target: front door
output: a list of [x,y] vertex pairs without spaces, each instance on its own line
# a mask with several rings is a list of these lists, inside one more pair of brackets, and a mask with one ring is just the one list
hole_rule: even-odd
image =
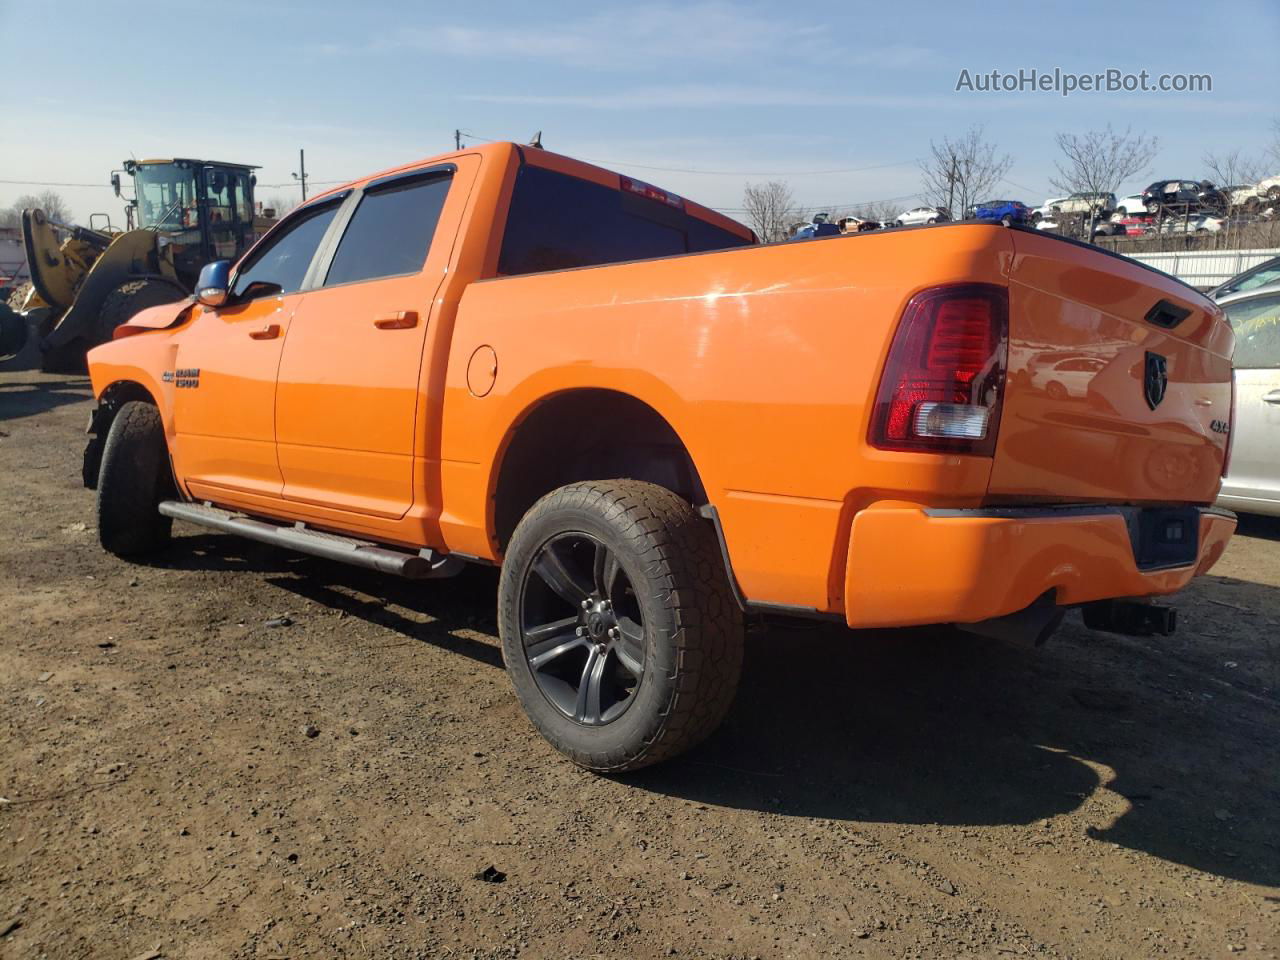
[[420,391],[429,322],[461,216],[465,191],[456,188],[453,166],[391,176],[367,185],[344,209],[340,241],[326,243],[328,263],[317,264],[314,284],[295,313],[281,359],[275,405],[276,439],[286,498],[386,518],[402,518],[412,504],[419,411],[427,403]]
[[1224,482],[1224,495],[1280,503],[1280,294],[1270,293],[1237,301],[1224,307],[1236,336],[1235,365],[1235,412],[1229,473]]
[[275,390],[280,358],[293,315],[305,295],[299,292],[309,267],[339,207],[340,198],[298,211],[237,273],[227,305],[217,308],[199,308],[191,327],[180,337],[173,370],[164,374],[175,382],[175,459],[194,496],[214,499],[224,490],[279,496],[283,482],[275,450]]

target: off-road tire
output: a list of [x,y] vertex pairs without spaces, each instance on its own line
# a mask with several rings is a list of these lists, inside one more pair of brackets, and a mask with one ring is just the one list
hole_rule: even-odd
[[144,309],[181,300],[185,296],[176,286],[160,280],[143,278],[129,281],[116,287],[104,300],[96,321],[96,340],[100,343],[111,340],[116,328]]
[[161,500],[173,495],[173,484],[163,426],[159,411],[154,405],[139,400],[124,403],[114,418],[107,436],[98,477],[97,512],[100,542],[107,552],[124,557],[145,554],[162,548],[170,539],[172,519],[159,514],[157,508]]
[[11,308],[5,299],[0,298],[0,360],[18,355],[26,344],[28,337],[28,327],[26,319]]
[[[529,719],[550,744],[580,766],[605,773],[633,770],[673,757],[700,743],[721,724],[733,701],[743,664],[744,625],[742,613],[733,595],[714,529],[683,499],[663,487],[628,479],[574,483],[545,495],[523,516],[509,543],[500,578],[498,612],[505,663],[517,695]],[[616,556],[632,587],[644,621],[644,673],[630,706],[616,719],[598,726],[582,725],[558,710],[542,692],[526,657],[522,629],[524,596],[535,560],[546,543],[567,532],[580,532],[606,545]]]

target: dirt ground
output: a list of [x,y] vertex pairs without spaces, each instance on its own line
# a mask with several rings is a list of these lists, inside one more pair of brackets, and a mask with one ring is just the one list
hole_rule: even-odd
[[521,715],[502,669],[493,616],[495,573],[477,568],[454,580],[417,586],[179,526],[173,549],[152,565],[129,565],[103,553],[95,540],[93,494],[80,487],[79,460],[89,403],[85,379],[0,373],[0,932],[2,958],[494,958],[1159,957],[1276,956],[1280,951],[1280,524],[1250,522],[1214,571],[1179,600],[1180,633],[1162,640],[1086,632],[1076,616],[1039,652],[949,638],[930,630],[857,634],[823,626],[766,626],[750,633],[745,681],[727,725],[700,750],[661,768],[611,779],[581,772],[551,752]]

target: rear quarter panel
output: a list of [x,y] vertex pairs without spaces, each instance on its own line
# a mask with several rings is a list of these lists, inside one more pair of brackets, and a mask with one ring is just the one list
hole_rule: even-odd
[[[489,557],[499,553],[492,534],[492,496],[505,445],[515,425],[544,398],[579,387],[617,390],[646,402],[669,422],[689,450],[711,501],[720,511],[737,579],[749,600],[839,610],[849,519],[865,503],[885,499],[959,506],[979,503],[985,492],[991,461],[985,458],[872,451],[866,444],[869,409],[888,344],[905,303],[918,290],[944,282],[1005,282],[1012,250],[1005,230],[981,224],[845,236],[708,254],[494,280],[470,285],[459,306],[446,382],[442,441],[443,531],[452,549]],[[470,358],[487,346],[496,354],[496,382],[487,396],[478,397],[467,387]]]

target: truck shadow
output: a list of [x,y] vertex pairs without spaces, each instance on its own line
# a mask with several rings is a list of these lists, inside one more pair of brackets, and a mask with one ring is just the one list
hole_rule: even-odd
[[49,377],[42,380],[40,374],[32,372],[34,379],[22,382],[8,381],[0,382],[0,421],[12,420],[33,416],[62,405],[82,402],[91,397],[90,381],[86,378]]
[[[850,632],[834,625],[774,623],[749,633],[746,669],[735,706],[721,729],[704,746],[668,764],[616,778],[633,788],[727,808],[837,821],[968,826],[1023,825],[1065,814],[1088,836],[1219,875],[1280,886],[1280,741],[1275,681],[1215,680],[1225,656],[1264,663],[1249,676],[1280,674],[1249,624],[1280,620],[1280,590],[1210,576],[1186,593],[1183,631],[1171,638],[1131,638],[1091,633],[1072,615],[1047,647],[1030,651],[939,629]],[[412,583],[211,533],[179,537],[159,563],[185,569],[255,571],[291,595],[500,669],[503,662],[493,615],[497,572],[476,567],[445,583]],[[1235,597],[1242,587],[1252,590],[1250,612],[1241,607],[1226,640],[1211,640],[1224,612],[1203,599]]]
[[702,803],[812,818],[897,824],[1014,825],[1070,813],[1088,836],[1223,876],[1270,885],[1280,884],[1280,779],[1276,733],[1280,703],[1252,691],[1208,685],[1178,650],[1160,651],[1155,640],[1092,634],[1075,621],[1040,651],[1022,650],[942,630],[883,631],[852,634],[835,626],[806,630],[778,627],[752,639],[740,695],[726,724],[703,748],[675,762],[625,778],[637,787]]
[[407,581],[218,533],[201,533],[175,537],[172,547],[151,561],[151,565],[173,569],[259,573],[266,576],[266,582],[304,601],[390,629],[406,637],[459,654],[501,670],[503,665],[494,616],[497,572],[482,567],[467,568],[462,575],[433,585]]

